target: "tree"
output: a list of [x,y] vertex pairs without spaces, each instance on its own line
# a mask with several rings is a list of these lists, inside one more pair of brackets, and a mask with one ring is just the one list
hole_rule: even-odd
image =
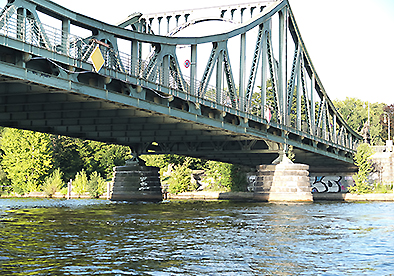
[[104,179],[100,176],[100,174],[95,171],[90,176],[90,178],[87,184],[87,190],[89,194],[92,198],[97,198],[104,193],[105,189],[105,183]]
[[76,176],[75,175],[75,179],[72,183],[72,188],[73,192],[79,195],[82,195],[86,193],[87,192],[87,188],[88,180],[86,173],[83,169],[82,171],[78,172]]
[[213,190],[230,191],[245,191],[248,185],[246,177],[246,173],[244,171],[240,166],[232,164],[214,161],[208,161],[207,163],[206,176],[204,177],[204,181],[210,181],[212,182],[209,188]]
[[108,144],[96,141],[84,140],[62,136],[53,136],[52,138],[54,153],[55,167],[59,167],[64,173],[64,179],[67,181],[75,176],[75,174],[83,169],[89,174],[95,171],[107,178],[112,176],[112,171],[114,166],[124,165],[126,160],[131,159],[130,148],[126,146]]
[[358,167],[358,172],[353,176],[354,182],[355,180],[355,185],[351,187],[348,187],[348,189],[351,193],[355,193],[360,194],[371,192],[371,187],[368,183],[368,176],[372,170],[372,165],[370,161],[370,158],[373,153],[373,151],[370,145],[366,143],[363,143],[358,146],[356,154],[354,156],[355,165]]
[[14,192],[21,194],[28,193],[38,189],[39,183],[42,183],[47,175],[53,167],[51,140],[48,134],[18,129],[7,128],[3,131],[3,135],[0,146],[3,152],[3,156],[1,164],[9,179]]
[[184,164],[180,164],[175,166],[173,171],[169,179],[168,178],[169,187],[169,191],[170,193],[174,193],[176,194],[184,192],[193,191],[197,189],[197,185],[196,184],[191,182],[191,177],[192,171],[189,167],[191,159],[187,157]]
[[197,158],[182,156],[174,154],[161,154],[157,155],[144,155],[140,157],[145,161],[147,166],[153,166],[161,168],[167,168],[169,164],[178,165],[185,164],[186,160],[187,159],[189,163],[189,168],[192,170],[199,170],[204,169],[207,161],[206,160]]
[[[352,98],[347,98],[343,101],[333,101],[334,105],[342,116],[342,117],[352,129],[359,133],[360,133],[365,123],[368,119],[368,102],[364,102],[358,99]],[[371,145],[378,145],[383,144],[382,133],[382,126],[381,122],[384,105],[383,103],[369,103],[370,115],[370,125]]]
[[54,194],[62,189],[64,185],[63,177],[63,173],[61,172],[59,168],[58,168],[54,170],[50,176],[46,177],[46,178],[43,185],[42,184],[42,189],[47,196],[52,197]]
[[124,165],[126,160],[131,158],[131,152],[129,147],[119,145],[107,144],[101,142],[86,140],[81,140],[76,140],[77,146],[77,150],[82,161],[83,167],[89,175],[96,170],[100,175],[107,177],[112,177],[112,171],[114,166]]
[[78,139],[64,136],[56,135],[51,136],[53,147],[54,168],[59,168],[63,173],[63,179],[67,182],[75,176],[77,172],[81,171],[84,167],[83,161],[79,153],[79,148],[77,142]]

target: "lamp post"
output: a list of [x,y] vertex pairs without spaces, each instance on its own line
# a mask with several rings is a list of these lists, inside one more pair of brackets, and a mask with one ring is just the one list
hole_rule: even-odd
[[392,140],[389,138],[391,137],[390,132],[390,118],[388,113],[386,112],[383,113],[384,117],[384,123],[387,123],[388,120],[388,140]]
[[384,122],[385,124],[388,120],[388,140],[386,140],[386,151],[388,152],[392,152],[393,143],[390,136],[391,136],[390,133],[390,120],[389,113],[385,112],[383,113],[384,117]]

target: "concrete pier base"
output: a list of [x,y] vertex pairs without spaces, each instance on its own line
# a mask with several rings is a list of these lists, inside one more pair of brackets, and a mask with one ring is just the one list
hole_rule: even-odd
[[311,187],[308,174],[309,166],[304,164],[282,163],[274,165],[263,165],[257,166],[257,177],[255,187],[254,199],[264,201],[313,201],[313,197],[311,191]]
[[146,166],[134,160],[127,160],[125,166],[119,166],[114,168],[113,179],[113,187],[109,199],[115,201],[161,201],[162,197],[161,186],[159,174],[159,168]]

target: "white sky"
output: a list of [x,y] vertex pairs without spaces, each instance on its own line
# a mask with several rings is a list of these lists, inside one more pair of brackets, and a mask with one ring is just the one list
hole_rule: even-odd
[[[394,88],[392,84],[394,71],[394,8],[394,0],[289,0],[304,41],[315,68],[330,98],[343,100],[347,97],[352,97],[371,102],[383,102],[387,104],[394,104]],[[256,0],[203,0],[195,1],[177,0],[167,1],[159,0],[135,1],[113,0],[109,1],[99,0],[55,0],[53,1],[72,10],[108,23],[115,24],[134,12],[148,13],[170,11],[185,9],[251,2],[256,2]],[[0,7],[5,6],[6,0],[0,0]]]

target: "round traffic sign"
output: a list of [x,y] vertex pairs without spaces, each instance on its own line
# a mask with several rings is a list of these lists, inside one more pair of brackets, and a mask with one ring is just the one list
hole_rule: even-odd
[[188,68],[190,67],[190,63],[191,64],[189,60],[186,60],[184,63],[185,67]]

